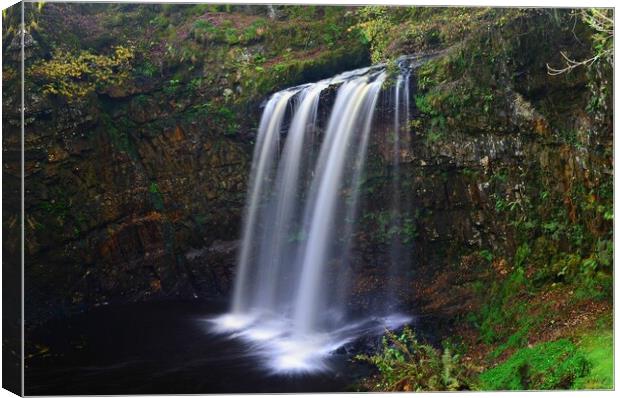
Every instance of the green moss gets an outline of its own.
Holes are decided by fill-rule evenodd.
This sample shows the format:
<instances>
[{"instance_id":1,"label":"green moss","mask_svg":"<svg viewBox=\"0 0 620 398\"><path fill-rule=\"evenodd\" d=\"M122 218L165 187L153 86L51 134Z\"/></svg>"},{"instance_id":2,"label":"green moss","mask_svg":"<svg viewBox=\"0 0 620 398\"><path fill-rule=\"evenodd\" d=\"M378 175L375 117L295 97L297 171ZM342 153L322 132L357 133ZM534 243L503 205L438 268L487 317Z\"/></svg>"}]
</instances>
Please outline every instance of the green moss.
<instances>
[{"instance_id":1,"label":"green moss","mask_svg":"<svg viewBox=\"0 0 620 398\"><path fill-rule=\"evenodd\" d=\"M471 8L451 7L447 8L366 6L361 8L356 11L358 22L354 27L359 33L360 39L369 44L374 63L401 55L397 52L416 52L427 49L447 47L466 38L473 32L486 30L493 25L501 27L513 18L525 12L520 10L507 10L487 8Z\"/></svg>"},{"instance_id":2,"label":"green moss","mask_svg":"<svg viewBox=\"0 0 620 398\"><path fill-rule=\"evenodd\" d=\"M528 335L532 329L542 321L542 317L534 317L524 314L524 316L518 319L518 330L508 337L505 343L501 344L488 355L492 358L496 358L503 354L506 350L518 348L525 346L528 340ZM525 307L521 307L522 310Z\"/></svg>"},{"instance_id":3,"label":"green moss","mask_svg":"<svg viewBox=\"0 0 620 398\"><path fill-rule=\"evenodd\" d=\"M580 350L591 365L590 372L586 375L579 378L574 383L573 388L578 389L613 389L614 385L613 340L613 334L611 330L597 331L591 332L583 336L578 344Z\"/></svg>"},{"instance_id":4,"label":"green moss","mask_svg":"<svg viewBox=\"0 0 620 398\"><path fill-rule=\"evenodd\" d=\"M400 213L386 210L379 210L381 211L367 212L362 215L362 222L367 230L373 230L373 241L378 244L385 244L392 241L396 238L400 240L403 244L410 244L418 237L418 231L416 221L418 215L411 214L404 212Z\"/></svg>"},{"instance_id":5,"label":"green moss","mask_svg":"<svg viewBox=\"0 0 620 398\"><path fill-rule=\"evenodd\" d=\"M363 48L359 46L353 47L322 51L308 58L305 54L298 54L303 58L299 59L294 57L275 64L269 69L257 76L258 80L255 84L257 91L262 91L267 92L276 88L282 88L287 85L293 85L305 82L319 80L333 75L335 71L353 69L368 62L367 54Z\"/></svg>"},{"instance_id":6,"label":"green moss","mask_svg":"<svg viewBox=\"0 0 620 398\"><path fill-rule=\"evenodd\" d=\"M480 390L520 390L533 389L538 390L569 389L576 380L588 374L589 364L586 358L573 343L565 339L538 344L530 348L522 348L501 364L484 372L480 376Z\"/></svg>"},{"instance_id":7,"label":"green moss","mask_svg":"<svg viewBox=\"0 0 620 398\"><path fill-rule=\"evenodd\" d=\"M522 269L518 268L513 272L503 281L494 281L491 286L491 289L484 292L486 298L485 303L482 307L476 314L472 314L470 318L478 328L480 332L481 340L488 344L504 340L510 336L511 331L511 327L515 327L517 331L530 328L534 321L526 315L528 310L526 302L514 299L520 294L528 289L529 283ZM514 345L515 341L511 341L504 349Z\"/></svg>"},{"instance_id":8,"label":"green moss","mask_svg":"<svg viewBox=\"0 0 620 398\"><path fill-rule=\"evenodd\" d=\"M164 210L164 202L163 197L156 182L151 182L151 183L149 187L150 199L153 206L156 210L160 211Z\"/></svg>"},{"instance_id":9,"label":"green moss","mask_svg":"<svg viewBox=\"0 0 620 398\"><path fill-rule=\"evenodd\" d=\"M46 201L42 202L38 205L41 210L52 216L57 217L62 220L70 214L70 208L69 204L63 201L49 200L51 201Z\"/></svg>"},{"instance_id":10,"label":"green moss","mask_svg":"<svg viewBox=\"0 0 620 398\"><path fill-rule=\"evenodd\" d=\"M127 129L123 127L123 123L118 123L119 128L112 124L107 124L106 129L107 134L109 135L113 146L118 150L127 154L133 159L138 159L139 156L136 148L131 138Z\"/></svg>"}]
</instances>

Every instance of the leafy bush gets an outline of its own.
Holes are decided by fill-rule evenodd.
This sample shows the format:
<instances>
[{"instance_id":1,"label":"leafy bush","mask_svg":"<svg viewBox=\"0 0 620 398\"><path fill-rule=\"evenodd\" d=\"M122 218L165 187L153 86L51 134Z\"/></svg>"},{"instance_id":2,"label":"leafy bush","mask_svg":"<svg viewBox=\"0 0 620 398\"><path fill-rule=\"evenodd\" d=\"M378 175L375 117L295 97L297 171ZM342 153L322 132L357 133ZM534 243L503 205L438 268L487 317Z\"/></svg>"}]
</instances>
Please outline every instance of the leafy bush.
<instances>
[{"instance_id":1,"label":"leafy bush","mask_svg":"<svg viewBox=\"0 0 620 398\"><path fill-rule=\"evenodd\" d=\"M166 85L163 87L163 91L166 95L171 96L175 96L181 86L181 81L178 79L173 79L168 81Z\"/></svg>"},{"instance_id":2,"label":"leafy bush","mask_svg":"<svg viewBox=\"0 0 620 398\"><path fill-rule=\"evenodd\" d=\"M263 19L259 19L251 23L251 25L244 30L241 37L243 43L251 43L258 40L263 37L267 29L267 22Z\"/></svg>"},{"instance_id":3,"label":"leafy bush","mask_svg":"<svg viewBox=\"0 0 620 398\"><path fill-rule=\"evenodd\" d=\"M376 366L380 373L378 382L373 388L382 391L422 391L457 390L468 389L469 371L459 360L459 356L453 354L449 348L445 348L443 352L428 345L419 343L413 331L406 326L400 336L388 331L382 340L382 349L380 353L372 355L358 355L355 359L368 362Z\"/></svg>"},{"instance_id":4,"label":"leafy bush","mask_svg":"<svg viewBox=\"0 0 620 398\"><path fill-rule=\"evenodd\" d=\"M29 70L30 74L43 85L43 93L64 96L70 101L83 97L96 90L111 86L121 85L129 79L130 65L134 55L134 51L132 47L117 46L111 55L103 55L93 54L87 51L81 51L78 55L62 50L56 50L51 60L37 62Z\"/></svg>"},{"instance_id":5,"label":"leafy bush","mask_svg":"<svg viewBox=\"0 0 620 398\"><path fill-rule=\"evenodd\" d=\"M407 48L416 51L450 45L463 39L474 30L486 28L494 18L500 21L518 12L484 8L461 8L457 7L441 8L366 6L358 9L356 13L359 22L355 27L363 43L370 45L371 57L373 62L379 62L395 56L397 51L402 52L403 48ZM497 18L498 13L504 16Z\"/></svg>"},{"instance_id":6,"label":"leafy bush","mask_svg":"<svg viewBox=\"0 0 620 398\"><path fill-rule=\"evenodd\" d=\"M193 38L199 42L205 42L214 38L217 33L217 27L213 25L210 21L200 19L195 21L190 32L190 34Z\"/></svg>"},{"instance_id":7,"label":"leafy bush","mask_svg":"<svg viewBox=\"0 0 620 398\"><path fill-rule=\"evenodd\" d=\"M149 61L143 61L142 63L135 68L134 69L134 75L141 77L151 78L155 76L158 72L158 68L154 64Z\"/></svg>"},{"instance_id":8,"label":"leafy bush","mask_svg":"<svg viewBox=\"0 0 620 398\"><path fill-rule=\"evenodd\" d=\"M391 26L390 18L388 12L389 8L384 6L366 6L358 10L358 15L361 21L357 26L360 33L360 37L365 44L370 43L371 58L374 63L379 62L385 59L386 48L389 43L389 34Z\"/></svg>"}]
</instances>

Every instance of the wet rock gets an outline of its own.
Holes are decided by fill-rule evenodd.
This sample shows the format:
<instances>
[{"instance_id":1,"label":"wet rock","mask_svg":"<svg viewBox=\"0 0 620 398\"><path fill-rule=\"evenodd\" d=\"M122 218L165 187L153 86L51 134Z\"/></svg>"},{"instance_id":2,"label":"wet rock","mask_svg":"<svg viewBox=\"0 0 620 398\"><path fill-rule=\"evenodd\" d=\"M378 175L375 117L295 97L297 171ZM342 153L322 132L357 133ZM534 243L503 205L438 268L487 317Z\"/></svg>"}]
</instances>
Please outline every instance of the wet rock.
<instances>
[{"instance_id":1,"label":"wet rock","mask_svg":"<svg viewBox=\"0 0 620 398\"><path fill-rule=\"evenodd\" d=\"M198 295L211 298L226 295L231 291L236 263L236 257L239 244L239 241L214 241L210 246L197 249L192 249L185 254L186 266L190 274Z\"/></svg>"}]
</instances>

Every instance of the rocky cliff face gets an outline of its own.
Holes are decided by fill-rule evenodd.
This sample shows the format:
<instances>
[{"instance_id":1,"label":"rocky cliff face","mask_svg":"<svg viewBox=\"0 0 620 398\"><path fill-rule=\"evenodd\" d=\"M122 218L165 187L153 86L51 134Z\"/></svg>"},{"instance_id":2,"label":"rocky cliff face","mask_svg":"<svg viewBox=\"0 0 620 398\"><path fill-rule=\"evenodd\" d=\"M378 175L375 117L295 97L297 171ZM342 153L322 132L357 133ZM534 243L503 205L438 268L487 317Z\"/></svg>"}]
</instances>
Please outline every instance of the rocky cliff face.
<instances>
[{"instance_id":1,"label":"rocky cliff face","mask_svg":"<svg viewBox=\"0 0 620 398\"><path fill-rule=\"evenodd\" d=\"M26 108L25 143L26 313L31 325L47 318L108 303L170 297L215 297L229 292L234 255L234 242L238 236L254 135L264 97L281 87L328 76L368 61L362 44L353 42L344 53L333 41L350 42L352 36L341 30L345 8L318 10L325 20L318 23L310 16L294 14L298 7L281 8L272 16L265 7L197 5L193 6L119 6L46 4L42 7L26 5ZM19 66L20 52L17 14L5 31L4 97L3 101L5 200L14 206L5 213L4 228L19 227L20 126ZM6 238L5 253L19 254L19 233ZM328 38L323 33L329 23L332 30Z\"/></svg>"},{"instance_id":2,"label":"rocky cliff face","mask_svg":"<svg viewBox=\"0 0 620 398\"><path fill-rule=\"evenodd\" d=\"M33 312L64 308L67 299L72 305L101 303L116 299L137 300L152 296L179 294L192 296L202 289L194 283L192 273L199 272L188 268L184 254L192 247L202 247L217 239L234 239L237 233L248 165L247 145L214 132L187 113L180 112L164 98L147 90L139 100L128 96L96 98L82 104L60 104L44 99L30 104L26 129L26 261L28 265L27 294ZM59 301L47 303L50 298Z\"/></svg>"},{"instance_id":3,"label":"rocky cliff face","mask_svg":"<svg viewBox=\"0 0 620 398\"><path fill-rule=\"evenodd\" d=\"M604 89L610 80L610 71L602 64L596 77L582 69L557 77L547 76L546 63L562 63L557 48L576 48L573 58L586 57L591 50L592 34L581 21L573 29L563 20L535 10L473 11L450 32L440 27L451 19L451 11L436 13L429 25L409 25L397 9L393 22L382 14L358 14L342 8L321 8L306 16L299 7L280 8L275 16L260 8L225 9L203 6L61 5L51 3L39 10L31 9L26 54L26 313L34 321L109 302L176 296L217 296L229 289L253 139L262 99L282 87L315 80L369 63L367 47L376 56L441 49L442 53L417 69L412 80L412 120L398 161L401 175L400 202L404 204L400 231L389 231L393 158L391 153L389 108L373 134L355 251L360 278L353 284L361 308L372 306L374 289L384 283L381 269L390 259L390 243L399 238L406 254L401 260L411 273L401 287L401 295L418 313L453 319L480 308L490 286L522 274L537 285L560 283L582 277L584 260L597 261L595 292L607 293L611 270L605 259L611 249L612 212L612 135L609 96ZM19 95L16 48L6 40L4 73L4 193L16 200L19 171ZM359 41L359 17L365 30L378 20L384 28L406 26L398 40ZM4 212L3 228L15 228L17 207ZM5 238L8 251L18 251L19 235ZM15 30L2 33L15 38Z\"/></svg>"}]
</instances>

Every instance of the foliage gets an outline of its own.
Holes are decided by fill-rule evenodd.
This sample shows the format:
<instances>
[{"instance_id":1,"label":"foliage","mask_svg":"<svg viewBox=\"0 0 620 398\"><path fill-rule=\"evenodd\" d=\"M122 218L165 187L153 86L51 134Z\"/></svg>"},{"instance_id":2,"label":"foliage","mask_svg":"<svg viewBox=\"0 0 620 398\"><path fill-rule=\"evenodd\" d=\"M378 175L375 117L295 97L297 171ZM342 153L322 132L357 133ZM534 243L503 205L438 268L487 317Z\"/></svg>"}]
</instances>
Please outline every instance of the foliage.
<instances>
[{"instance_id":1,"label":"foliage","mask_svg":"<svg viewBox=\"0 0 620 398\"><path fill-rule=\"evenodd\" d=\"M600 62L592 62L588 72L588 87L590 91L590 100L588 106L588 110L595 120L598 125L597 127L602 131L611 131L612 121L612 92L609 84L612 80L613 67L614 47L613 32L614 28L613 17L613 10L609 9L589 9L583 12L583 17L585 21L590 27L595 32L592 37L592 43L594 54L594 59Z\"/></svg>"},{"instance_id":2,"label":"foliage","mask_svg":"<svg viewBox=\"0 0 620 398\"><path fill-rule=\"evenodd\" d=\"M39 208L49 214L53 216L58 218L61 222L70 214L70 208L69 204L63 201L49 200L51 201L44 201L39 204Z\"/></svg>"},{"instance_id":3,"label":"foliage","mask_svg":"<svg viewBox=\"0 0 620 398\"><path fill-rule=\"evenodd\" d=\"M392 242L395 238L399 239L404 244L410 244L417 238L418 232L415 220L411 215L401 213L393 211L380 211L378 212L371 212L364 214L363 219L367 226L374 231L373 235L376 242L381 243L385 243Z\"/></svg>"},{"instance_id":4,"label":"foliage","mask_svg":"<svg viewBox=\"0 0 620 398\"><path fill-rule=\"evenodd\" d=\"M548 74L553 76L564 75L582 67L587 68L588 86L590 93L590 97L587 109L596 122L597 131L591 132L591 135L610 130L612 121L611 113L612 99L610 88L613 70L614 30L613 9L589 8L573 12L575 17L590 30L591 53L583 60L575 60L565 52L561 51L563 65L558 67L547 64Z\"/></svg>"},{"instance_id":5,"label":"foliage","mask_svg":"<svg viewBox=\"0 0 620 398\"><path fill-rule=\"evenodd\" d=\"M259 25L251 25L246 32L242 35L238 31L232 24L230 20L225 20L221 26L216 25L209 21L203 19L199 19L194 22L190 35L199 43L224 43L230 45L240 44L241 38L245 38L246 42L254 39L260 34L262 34L263 30L259 28Z\"/></svg>"},{"instance_id":6,"label":"foliage","mask_svg":"<svg viewBox=\"0 0 620 398\"><path fill-rule=\"evenodd\" d=\"M479 253L480 256L489 262L493 260L494 256L493 257L493 253L488 250L481 250Z\"/></svg>"},{"instance_id":7,"label":"foliage","mask_svg":"<svg viewBox=\"0 0 620 398\"><path fill-rule=\"evenodd\" d=\"M243 43L251 43L260 40L264 35L267 29L267 22L263 19L258 19L250 24L242 33L240 41Z\"/></svg>"},{"instance_id":8,"label":"foliage","mask_svg":"<svg viewBox=\"0 0 620 398\"><path fill-rule=\"evenodd\" d=\"M354 28L362 42L370 46L371 58L373 62L379 62L394 58L405 52L411 53L439 47L446 47L465 38L468 34L477 29L484 29L487 19L500 23L507 15L516 12L487 8L471 8L449 7L440 8L420 7L401 7L368 6L359 8L356 14L358 21Z\"/></svg>"},{"instance_id":9,"label":"foliage","mask_svg":"<svg viewBox=\"0 0 620 398\"><path fill-rule=\"evenodd\" d=\"M169 80L163 88L163 92L167 95L170 96L174 96L178 91L179 90L181 81L177 79L171 79L173 80Z\"/></svg>"},{"instance_id":10,"label":"foliage","mask_svg":"<svg viewBox=\"0 0 620 398\"><path fill-rule=\"evenodd\" d=\"M568 72L580 66L590 66L599 61L603 61L613 66L613 34L614 30L613 9L602 9L590 8L581 10L580 14L582 19L594 32L592 36L593 49L594 53L592 57L582 61L576 61L571 59L564 52L560 52L566 63L566 67L560 69L551 67L547 64L548 73L551 75L557 75Z\"/></svg>"},{"instance_id":11,"label":"foliage","mask_svg":"<svg viewBox=\"0 0 620 398\"><path fill-rule=\"evenodd\" d=\"M124 84L129 79L130 64L135 55L133 47L117 46L110 55L97 55L85 50L76 55L70 52L57 49L54 53L52 59L48 61L39 61L30 68L30 74L42 83L43 93L62 96L71 101L83 97L96 90L100 90L110 86L118 86Z\"/></svg>"},{"instance_id":12,"label":"foliage","mask_svg":"<svg viewBox=\"0 0 620 398\"><path fill-rule=\"evenodd\" d=\"M514 354L503 363L482 373L480 377L480 390L517 390L534 389L538 390L569 389L576 379L587 374L589 370L589 364L583 354L577 350L576 346L568 340L562 339L556 341L538 344L530 348L523 348Z\"/></svg>"},{"instance_id":13,"label":"foliage","mask_svg":"<svg viewBox=\"0 0 620 398\"><path fill-rule=\"evenodd\" d=\"M151 78L157 75L158 69L154 64L147 60L146 60L142 62L136 67L135 67L133 71L136 76L140 76L148 78Z\"/></svg>"},{"instance_id":14,"label":"foliage","mask_svg":"<svg viewBox=\"0 0 620 398\"><path fill-rule=\"evenodd\" d=\"M516 330L517 336L513 337L510 345L514 345L518 336L523 334L523 330L528 330L531 326L531 320L522 315L526 312L526 304L520 300L515 298L527 288L529 282L525 277L524 272L522 268L518 268L506 277L506 279L498 281L493 281L489 290L485 290L485 295L487 299L479 312L470 316L470 320L478 327L482 341L488 344L493 343L507 339L512 331ZM509 327L516 324L517 325L513 330Z\"/></svg>"},{"instance_id":15,"label":"foliage","mask_svg":"<svg viewBox=\"0 0 620 398\"><path fill-rule=\"evenodd\" d=\"M164 209L164 202L163 197L156 182L151 182L149 189L150 198L153 206L156 210L161 211Z\"/></svg>"},{"instance_id":16,"label":"foliage","mask_svg":"<svg viewBox=\"0 0 620 398\"><path fill-rule=\"evenodd\" d=\"M20 4L14 4L13 6L2 9L2 33L3 43L10 43L12 38L20 32L21 21L22 17L21 13L22 9ZM34 32L40 28L39 23L40 18L45 6L45 2L28 2L24 4L24 13L23 17L25 26L27 32Z\"/></svg>"},{"instance_id":17,"label":"foliage","mask_svg":"<svg viewBox=\"0 0 620 398\"><path fill-rule=\"evenodd\" d=\"M549 291L559 283L574 286L574 300L607 300L611 298L612 287L611 260L613 256L613 245L610 240L602 239L597 242L592 253L585 258L575 253L558 252L548 249L554 245L545 236L537 238L532 246L525 242L518 246L514 256L514 268L505 278L494 278L489 289L484 289L484 303L479 310L470 314L468 319L479 329L481 341L487 344L499 344L491 355L496 358L509 348L518 348L526 344L528 333L542 322L548 311L546 307L535 309L530 306L527 298L535 295L542 290ZM481 251L489 262L495 257L491 252ZM527 278L525 269L535 271Z\"/></svg>"},{"instance_id":18,"label":"foliage","mask_svg":"<svg viewBox=\"0 0 620 398\"><path fill-rule=\"evenodd\" d=\"M391 23L388 12L389 8L384 6L367 6L359 9L358 16L361 21L355 28L359 29L361 42L370 45L371 57L372 62L376 63L385 59L386 55L386 48L389 43L389 34Z\"/></svg>"},{"instance_id":19,"label":"foliage","mask_svg":"<svg viewBox=\"0 0 620 398\"><path fill-rule=\"evenodd\" d=\"M577 271L573 271L575 282L577 286L575 297L578 299L585 299L604 300L612 298L613 286L612 266L613 264L613 242L610 240L598 240L594 249L590 256L582 260Z\"/></svg>"},{"instance_id":20,"label":"foliage","mask_svg":"<svg viewBox=\"0 0 620 398\"><path fill-rule=\"evenodd\" d=\"M110 139L113 146L120 151L125 153L134 159L138 159L138 154L137 149L131 137L130 132L133 129L134 125L128 118L124 117L117 120L113 120L108 113L102 113L101 117L101 121Z\"/></svg>"},{"instance_id":21,"label":"foliage","mask_svg":"<svg viewBox=\"0 0 620 398\"><path fill-rule=\"evenodd\" d=\"M497 108L495 91L491 88L487 77L481 83L475 72L481 68L479 60L475 59L469 52L469 48L456 48L447 55L436 59L432 59L422 65L417 72L418 93L415 98L416 107L419 112L418 120L426 139L427 144L432 145L442 140L455 129L467 131L470 126L479 133L481 122L488 121L491 126L491 119L497 114L493 111Z\"/></svg>"},{"instance_id":22,"label":"foliage","mask_svg":"<svg viewBox=\"0 0 620 398\"><path fill-rule=\"evenodd\" d=\"M409 327L405 327L401 334L397 334L387 331L382 340L382 352L372 355L358 355L355 359L368 362L376 366L380 373L378 382L374 388L383 391L435 391L446 390L453 391L467 388L469 381L469 371L460 361L459 355L453 354L449 348L445 348L443 352L428 345L419 343L413 331Z\"/></svg>"}]
</instances>

